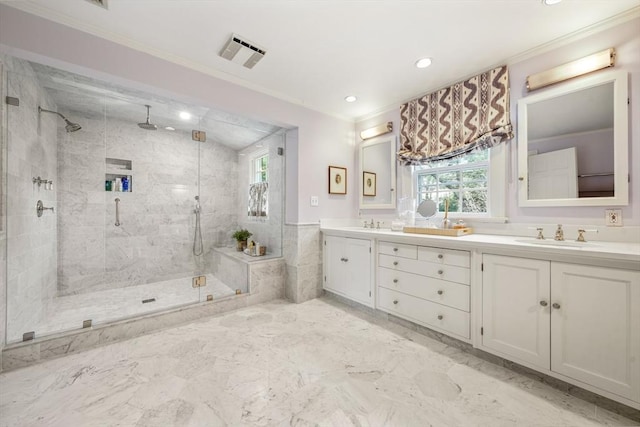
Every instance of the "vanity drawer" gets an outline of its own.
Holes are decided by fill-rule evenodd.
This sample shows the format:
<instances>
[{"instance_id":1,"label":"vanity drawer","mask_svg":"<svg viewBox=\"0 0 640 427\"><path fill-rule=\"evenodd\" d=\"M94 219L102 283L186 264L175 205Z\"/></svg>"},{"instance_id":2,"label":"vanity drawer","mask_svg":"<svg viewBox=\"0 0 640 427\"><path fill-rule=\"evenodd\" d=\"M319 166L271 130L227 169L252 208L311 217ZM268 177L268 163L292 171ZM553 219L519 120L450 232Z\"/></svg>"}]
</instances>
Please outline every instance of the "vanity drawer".
<instances>
[{"instance_id":1,"label":"vanity drawer","mask_svg":"<svg viewBox=\"0 0 640 427\"><path fill-rule=\"evenodd\" d=\"M463 284L468 285L470 280L470 270L467 268L445 265L423 261L399 258L394 256L379 254L378 266L395 270L407 272Z\"/></svg>"},{"instance_id":2,"label":"vanity drawer","mask_svg":"<svg viewBox=\"0 0 640 427\"><path fill-rule=\"evenodd\" d=\"M470 308L470 287L466 285L427 277L415 274L380 267L378 270L378 286L415 296L464 311L468 312Z\"/></svg>"},{"instance_id":3,"label":"vanity drawer","mask_svg":"<svg viewBox=\"0 0 640 427\"><path fill-rule=\"evenodd\" d=\"M418 249L418 259L424 261L468 268L470 267L470 253L467 251L443 249L431 247L426 247L420 246Z\"/></svg>"},{"instance_id":4,"label":"vanity drawer","mask_svg":"<svg viewBox=\"0 0 640 427\"><path fill-rule=\"evenodd\" d=\"M380 287L378 289L378 304L381 309L390 313L414 322L433 327L467 339L470 339L470 325L469 321L470 317L469 313L392 290Z\"/></svg>"},{"instance_id":5,"label":"vanity drawer","mask_svg":"<svg viewBox=\"0 0 640 427\"><path fill-rule=\"evenodd\" d=\"M417 246L413 245L402 244L380 241L378 248L379 253L383 254L392 255L405 258L413 259L417 259Z\"/></svg>"}]
</instances>

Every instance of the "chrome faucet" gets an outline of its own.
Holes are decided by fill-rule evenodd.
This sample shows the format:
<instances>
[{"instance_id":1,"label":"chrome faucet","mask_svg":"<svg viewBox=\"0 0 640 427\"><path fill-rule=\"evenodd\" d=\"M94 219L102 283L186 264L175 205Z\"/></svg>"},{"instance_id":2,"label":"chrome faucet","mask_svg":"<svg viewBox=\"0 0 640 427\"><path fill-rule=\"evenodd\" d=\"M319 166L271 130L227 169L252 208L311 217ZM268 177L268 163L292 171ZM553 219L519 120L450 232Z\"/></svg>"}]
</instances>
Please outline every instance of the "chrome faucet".
<instances>
[{"instance_id":1,"label":"chrome faucet","mask_svg":"<svg viewBox=\"0 0 640 427\"><path fill-rule=\"evenodd\" d=\"M370 223L369 228L374 229L375 225L373 218L372 218Z\"/></svg>"},{"instance_id":2,"label":"chrome faucet","mask_svg":"<svg viewBox=\"0 0 640 427\"><path fill-rule=\"evenodd\" d=\"M555 234L554 240L557 241L564 241L564 233L562 229L562 225L560 224L558 224Z\"/></svg>"}]
</instances>

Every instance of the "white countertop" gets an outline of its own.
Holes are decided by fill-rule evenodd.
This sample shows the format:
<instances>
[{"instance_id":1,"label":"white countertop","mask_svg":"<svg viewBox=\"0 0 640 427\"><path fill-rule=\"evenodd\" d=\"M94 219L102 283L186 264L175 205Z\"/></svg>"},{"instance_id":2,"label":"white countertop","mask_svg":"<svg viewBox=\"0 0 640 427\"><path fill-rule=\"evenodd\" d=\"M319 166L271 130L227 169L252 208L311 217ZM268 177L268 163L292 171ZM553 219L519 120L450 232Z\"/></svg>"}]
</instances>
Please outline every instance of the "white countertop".
<instances>
[{"instance_id":1,"label":"white countertop","mask_svg":"<svg viewBox=\"0 0 640 427\"><path fill-rule=\"evenodd\" d=\"M586 264L596 263L602 266L640 270L640 243L595 241L583 243L568 239L564 242L557 243L550 239L546 239L543 244L532 237L480 234L474 234L457 237L417 234L391 231L390 229L365 229L361 227L346 227L321 225L321 231L330 235L339 235L348 237L376 239L384 241L389 240L395 242L455 249L474 250L484 252Z\"/></svg>"}]
</instances>

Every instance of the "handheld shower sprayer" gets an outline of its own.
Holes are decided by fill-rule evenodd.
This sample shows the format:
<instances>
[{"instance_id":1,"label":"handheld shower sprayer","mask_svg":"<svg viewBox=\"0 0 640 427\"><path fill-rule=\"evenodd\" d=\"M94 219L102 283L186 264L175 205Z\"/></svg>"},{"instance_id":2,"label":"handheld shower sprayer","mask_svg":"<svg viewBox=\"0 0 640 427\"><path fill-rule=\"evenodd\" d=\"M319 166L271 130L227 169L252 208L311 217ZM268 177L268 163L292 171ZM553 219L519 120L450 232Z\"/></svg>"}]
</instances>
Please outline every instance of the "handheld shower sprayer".
<instances>
[{"instance_id":1,"label":"handheld shower sprayer","mask_svg":"<svg viewBox=\"0 0 640 427\"><path fill-rule=\"evenodd\" d=\"M200 215L201 211L201 207L199 201L199 196L195 196L195 200L196 202L194 210L195 216L195 226L193 248L193 255L199 256L203 254L203 245L201 227Z\"/></svg>"}]
</instances>

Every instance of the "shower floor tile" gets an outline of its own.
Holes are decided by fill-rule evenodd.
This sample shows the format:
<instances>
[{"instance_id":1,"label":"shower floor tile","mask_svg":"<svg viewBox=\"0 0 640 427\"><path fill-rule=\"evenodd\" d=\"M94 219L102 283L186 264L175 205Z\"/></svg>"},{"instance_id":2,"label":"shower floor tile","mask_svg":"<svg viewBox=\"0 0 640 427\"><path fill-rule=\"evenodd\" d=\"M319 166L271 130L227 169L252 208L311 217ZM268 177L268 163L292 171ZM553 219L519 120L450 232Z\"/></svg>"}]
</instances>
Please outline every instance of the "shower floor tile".
<instances>
[{"instance_id":1,"label":"shower floor tile","mask_svg":"<svg viewBox=\"0 0 640 427\"><path fill-rule=\"evenodd\" d=\"M638 425L632 421L539 382L412 331L400 325L350 308L333 300L315 299L298 305L280 301L254 306L36 365L0 374L0 426L178 426L248 425L404 426L563 426Z\"/></svg>"},{"instance_id":2,"label":"shower floor tile","mask_svg":"<svg viewBox=\"0 0 640 427\"><path fill-rule=\"evenodd\" d=\"M93 326L114 321L195 303L206 300L206 295L213 295L214 300L234 295L235 291L211 274L207 274L207 283L205 287L199 288L192 288L192 277L183 278L128 287L57 297L52 300L42 321L35 330L37 337L82 328L83 321L91 319ZM13 333L8 334L8 342L18 342L22 340L22 333L27 331L15 330L19 328L11 328ZM153 298L153 302L142 303Z\"/></svg>"}]
</instances>

